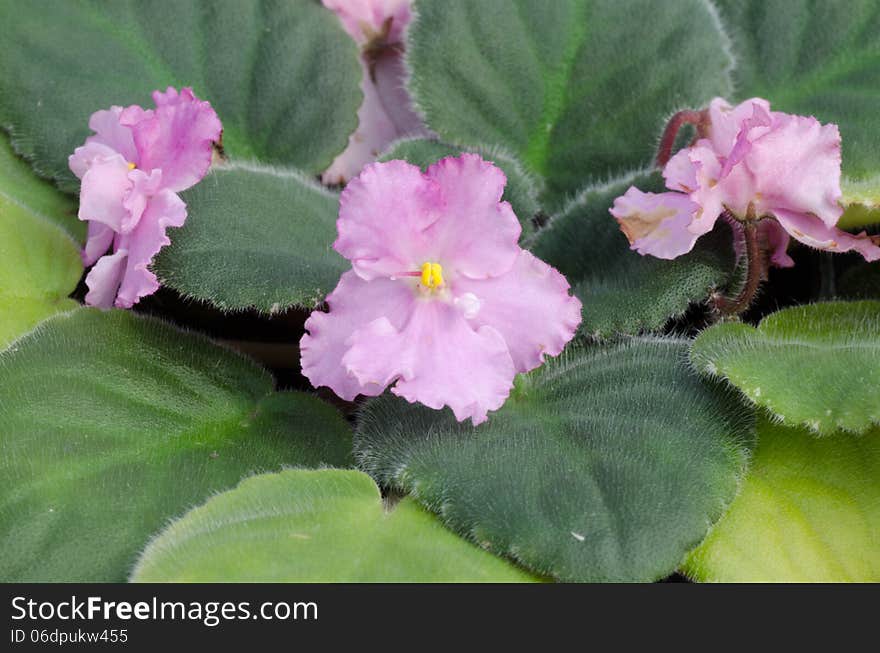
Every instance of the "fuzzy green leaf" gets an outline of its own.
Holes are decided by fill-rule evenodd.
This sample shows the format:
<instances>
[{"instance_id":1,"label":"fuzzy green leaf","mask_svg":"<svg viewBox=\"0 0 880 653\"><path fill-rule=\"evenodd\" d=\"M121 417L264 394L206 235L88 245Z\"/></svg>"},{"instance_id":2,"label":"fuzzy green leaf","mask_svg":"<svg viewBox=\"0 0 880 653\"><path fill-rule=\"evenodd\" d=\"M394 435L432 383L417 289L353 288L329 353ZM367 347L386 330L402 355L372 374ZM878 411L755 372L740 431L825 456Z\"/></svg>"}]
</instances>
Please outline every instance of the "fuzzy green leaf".
<instances>
[{"instance_id":1,"label":"fuzzy green leaf","mask_svg":"<svg viewBox=\"0 0 880 653\"><path fill-rule=\"evenodd\" d=\"M724 378L741 390L745 396L788 424L801 424L822 435L841 429L858 432L880 422L880 308L880 302L834 302L787 308L764 318L757 329L743 323L728 323L717 325L701 333L694 343L691 352L691 360L699 370L709 375Z\"/></svg>"},{"instance_id":2,"label":"fuzzy green leaf","mask_svg":"<svg viewBox=\"0 0 880 653\"><path fill-rule=\"evenodd\" d=\"M849 0L845 2L828 2L824 0L717 0L723 24L730 34L737 65L734 71L735 84L739 98L759 96L769 99L774 109L813 116L822 121L838 123L843 140L843 170L846 175L857 181L880 173L880 114L877 110L877 89L880 85L880 5L874 0Z\"/></svg>"},{"instance_id":3,"label":"fuzzy green leaf","mask_svg":"<svg viewBox=\"0 0 880 653\"><path fill-rule=\"evenodd\" d=\"M379 159L383 161L401 159L425 169L436 161L448 156L457 156L464 152L475 153L499 167L507 176L507 185L502 199L510 203L522 226L522 239L528 238L534 231L535 219L540 210L537 199L538 189L535 181L524 169L522 165L515 157L502 151L498 147L476 146L456 147L436 141L423 139L405 139L395 142Z\"/></svg>"},{"instance_id":4,"label":"fuzzy green leaf","mask_svg":"<svg viewBox=\"0 0 880 653\"><path fill-rule=\"evenodd\" d=\"M682 107L703 105L714 96L730 92L728 70L732 63L713 9L705 0L681 0L674 2L599 0L418 0L416 21L408 36L408 61L413 73L410 88L430 127L445 141L455 144L482 143L499 145L518 156L532 172L546 180L545 198L557 203L589 181L600 180L650 163L658 136L669 113Z\"/></svg>"},{"instance_id":5,"label":"fuzzy green leaf","mask_svg":"<svg viewBox=\"0 0 880 653\"><path fill-rule=\"evenodd\" d=\"M791 428L761 420L758 427L758 441L753 460L740 492L727 513L711 532L703 544L690 555L684 565L684 572L696 580L718 582L880 582L880 475L880 430L875 429L861 436L842 433L832 438L816 438L803 428Z\"/></svg>"},{"instance_id":6,"label":"fuzzy green leaf","mask_svg":"<svg viewBox=\"0 0 880 653\"><path fill-rule=\"evenodd\" d=\"M598 336L610 336L618 333L631 334L660 328L671 318L682 314L692 302L705 300L712 291L728 284L734 269L734 251L729 228L720 223L714 232L701 238L691 253L671 261L641 255L631 250L626 238L609 212L615 198L634 185L645 191L660 190L660 174L638 175L623 181L585 190L544 228L537 233L531 248L535 255L551 264L564 274L583 303L583 332Z\"/></svg>"},{"instance_id":7,"label":"fuzzy green leaf","mask_svg":"<svg viewBox=\"0 0 880 653\"><path fill-rule=\"evenodd\" d=\"M241 309L251 307L267 312L274 312L295 305L314 307L333 289L346 268L345 260L330 248L336 236L338 196L295 172L246 165L230 165L215 168L202 182L183 194L189 213L186 224L171 234L172 244L161 251L155 262L155 269L162 283L188 296L208 301L223 309Z\"/></svg>"},{"instance_id":8,"label":"fuzzy green leaf","mask_svg":"<svg viewBox=\"0 0 880 653\"><path fill-rule=\"evenodd\" d=\"M0 119L12 131L15 145L41 173L76 188L77 183L67 166L67 158L90 132L87 123L92 112L114 105L139 104L152 107L151 90L192 85L197 95L211 102L223 122L225 150L234 158L252 158L295 166L313 174L322 171L343 148L357 124L356 112L362 97L359 87L361 71L355 46L333 14L314 1L167 0L106 2L83 0L59 3L46 0L24 2L0 2Z\"/></svg>"},{"instance_id":9,"label":"fuzzy green leaf","mask_svg":"<svg viewBox=\"0 0 880 653\"><path fill-rule=\"evenodd\" d=\"M272 393L272 377L247 359L215 345L204 338L128 312L81 309L49 319L0 355L0 541L0 580L9 581L123 581L148 538L172 518L255 472L277 470L284 466L346 465L350 454L350 430L341 415L327 404L302 393Z\"/></svg>"},{"instance_id":10,"label":"fuzzy green leaf","mask_svg":"<svg viewBox=\"0 0 880 653\"><path fill-rule=\"evenodd\" d=\"M293 470L246 479L235 489L216 496L170 525L148 545L131 578L136 582L527 582L533 579L524 572L454 535L409 497L387 511L377 486L367 475L354 471L330 470Z\"/></svg>"},{"instance_id":11,"label":"fuzzy green leaf","mask_svg":"<svg viewBox=\"0 0 880 653\"><path fill-rule=\"evenodd\" d=\"M362 467L381 483L405 490L441 516L449 526L492 552L509 557L540 574L568 581L649 581L668 575L703 537L733 497L746 460L753 427L752 412L719 386L702 382L685 364L686 343L672 340L637 340L628 344L577 350L519 379L512 398L480 428L456 422L448 410L440 412L387 395L367 403L355 435L355 455Z\"/></svg>"},{"instance_id":12,"label":"fuzzy green leaf","mask_svg":"<svg viewBox=\"0 0 880 653\"><path fill-rule=\"evenodd\" d=\"M46 182L36 178L28 166L13 153L5 135L0 135L0 349L50 315L76 307L76 303L66 297L75 289L83 270L77 245L61 226L80 235L73 202Z\"/></svg>"}]
</instances>

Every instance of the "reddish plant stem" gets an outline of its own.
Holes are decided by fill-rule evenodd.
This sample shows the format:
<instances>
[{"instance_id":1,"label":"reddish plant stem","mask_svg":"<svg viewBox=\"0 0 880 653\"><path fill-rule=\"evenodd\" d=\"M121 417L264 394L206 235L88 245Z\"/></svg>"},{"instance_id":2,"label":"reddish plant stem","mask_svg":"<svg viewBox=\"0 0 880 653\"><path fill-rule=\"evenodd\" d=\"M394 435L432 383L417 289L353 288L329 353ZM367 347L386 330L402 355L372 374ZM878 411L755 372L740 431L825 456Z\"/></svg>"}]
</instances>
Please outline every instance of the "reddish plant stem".
<instances>
[{"instance_id":1,"label":"reddish plant stem","mask_svg":"<svg viewBox=\"0 0 880 653\"><path fill-rule=\"evenodd\" d=\"M689 124L699 126L702 122L704 118L704 112L692 110L683 110L672 116L665 129L660 142L656 159L656 163L658 167L663 168L671 157L673 147L678 133L682 126Z\"/></svg>"},{"instance_id":2,"label":"reddish plant stem","mask_svg":"<svg viewBox=\"0 0 880 653\"><path fill-rule=\"evenodd\" d=\"M715 303L716 309L724 316L736 315L748 309L752 302L759 286L766 273L766 269L764 253L760 245L758 237L757 221L749 220L741 223L745 241L747 264L747 276L744 286L736 298L719 297Z\"/></svg>"}]
</instances>

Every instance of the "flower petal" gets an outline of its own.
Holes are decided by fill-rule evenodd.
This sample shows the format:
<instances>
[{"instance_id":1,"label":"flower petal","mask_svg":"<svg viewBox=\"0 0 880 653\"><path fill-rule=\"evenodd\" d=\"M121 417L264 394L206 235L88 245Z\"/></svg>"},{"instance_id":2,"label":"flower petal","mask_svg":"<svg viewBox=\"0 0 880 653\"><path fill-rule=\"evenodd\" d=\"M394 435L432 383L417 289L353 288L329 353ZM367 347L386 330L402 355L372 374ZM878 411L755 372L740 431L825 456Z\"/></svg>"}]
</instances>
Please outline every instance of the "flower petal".
<instances>
[{"instance_id":1,"label":"flower petal","mask_svg":"<svg viewBox=\"0 0 880 653\"><path fill-rule=\"evenodd\" d=\"M94 221L89 221L88 226L87 239L82 254L83 265L86 267L93 265L97 260L106 254L113 240L115 233L112 228L100 222Z\"/></svg>"},{"instance_id":2,"label":"flower petal","mask_svg":"<svg viewBox=\"0 0 880 653\"><path fill-rule=\"evenodd\" d=\"M880 259L880 247L877 243L878 237L872 237L863 232L857 235L850 234L835 227L829 227L816 217L810 214L802 214L776 209L774 214L781 225L792 237L809 246L822 250L836 252L857 251L868 261L874 261Z\"/></svg>"},{"instance_id":3,"label":"flower petal","mask_svg":"<svg viewBox=\"0 0 880 653\"><path fill-rule=\"evenodd\" d=\"M140 221L131 233L121 237L120 244L127 248L128 256L125 273L116 298L115 305L121 308L129 308L143 297L153 293L160 287L156 275L147 268L155 255L165 246L171 243L165 232L168 227L179 227L183 225L187 215L185 203L174 192L164 189L149 199Z\"/></svg>"},{"instance_id":4,"label":"flower petal","mask_svg":"<svg viewBox=\"0 0 880 653\"><path fill-rule=\"evenodd\" d=\"M633 249L643 255L649 254L659 258L673 259L690 251L699 237L688 229L699 206L690 200L687 195L675 192L656 193L645 193L634 187L630 187L624 195L616 199L610 211L617 220Z\"/></svg>"},{"instance_id":5,"label":"flower petal","mask_svg":"<svg viewBox=\"0 0 880 653\"><path fill-rule=\"evenodd\" d=\"M483 280L460 278L454 282L453 291L456 296L473 296L477 303L469 322L474 329L486 325L491 326L502 335L518 373L526 372L541 365L545 355L557 356L574 336L581 321L581 302L569 294L569 284L559 272L523 249L510 271L503 275Z\"/></svg>"},{"instance_id":6,"label":"flower petal","mask_svg":"<svg viewBox=\"0 0 880 653\"><path fill-rule=\"evenodd\" d=\"M811 213L821 218L827 227L834 227L844 211L839 202L841 195L840 183L841 165L840 134L835 124L822 125L815 118L774 113L773 129L753 142L744 162L756 179L756 189L760 196L756 203L760 214L769 213L776 209L783 209L792 213Z\"/></svg>"},{"instance_id":7,"label":"flower petal","mask_svg":"<svg viewBox=\"0 0 880 653\"><path fill-rule=\"evenodd\" d=\"M351 347L342 359L346 369L356 377L361 384L384 385L398 379L391 391L411 402L420 402L436 410L449 405L459 422L470 418L475 426L487 420L487 411L499 409L512 389L515 368L503 338L493 327L483 326L474 331L453 304L440 301L424 301L417 304L403 330L394 327L387 318L381 317L353 334L350 340Z\"/></svg>"},{"instance_id":8,"label":"flower petal","mask_svg":"<svg viewBox=\"0 0 880 653\"><path fill-rule=\"evenodd\" d=\"M758 236L762 243L763 249L770 252L770 263L776 267L787 268L794 266L794 260L787 254L787 250L790 240L789 234L785 230L778 221L771 219L763 219L758 224Z\"/></svg>"},{"instance_id":9,"label":"flower petal","mask_svg":"<svg viewBox=\"0 0 880 653\"><path fill-rule=\"evenodd\" d=\"M88 138L86 143L103 144L124 157L126 161L138 164L138 157L131 129L119 121L125 109L118 106L113 106L108 110L101 110L92 114L89 121L89 126L96 134Z\"/></svg>"},{"instance_id":10,"label":"flower petal","mask_svg":"<svg viewBox=\"0 0 880 653\"><path fill-rule=\"evenodd\" d=\"M504 174L499 168L475 154L463 154L457 157L446 157L427 168L427 176L439 185L442 195L441 217L426 230L431 252L428 260L439 261L446 268L475 279L499 276L511 269L520 251L518 240L521 233L521 226L509 203L500 201L507 181Z\"/></svg>"},{"instance_id":11,"label":"flower petal","mask_svg":"<svg viewBox=\"0 0 880 653\"><path fill-rule=\"evenodd\" d=\"M118 290L123 278L128 251L124 249L119 249L114 254L101 257L94 266L86 277L86 281L89 291L85 297L85 304L106 309L113 306Z\"/></svg>"},{"instance_id":12,"label":"flower petal","mask_svg":"<svg viewBox=\"0 0 880 653\"><path fill-rule=\"evenodd\" d=\"M147 112L138 107L130 107L122 112L120 121L131 128L140 158L137 166L146 171L161 169L165 186L176 192L189 188L204 177L211 163L214 142L219 140L222 130L220 121L209 102L199 100L192 92L192 88L183 88L179 93L171 86L163 93L157 90L152 94L157 108Z\"/></svg>"},{"instance_id":13,"label":"flower petal","mask_svg":"<svg viewBox=\"0 0 880 653\"><path fill-rule=\"evenodd\" d=\"M343 274L336 288L327 298L329 312L314 311L305 323L306 332L300 342L302 372L310 381L314 387L327 386L339 396L350 401L360 394L374 396L383 393L385 386L363 385L343 367L342 358L349 349L348 340L354 332L382 316L386 316L395 328L402 328L407 321L416 301L415 289L403 282L380 278L368 282L362 279L352 270Z\"/></svg>"},{"instance_id":14,"label":"flower petal","mask_svg":"<svg viewBox=\"0 0 880 653\"><path fill-rule=\"evenodd\" d=\"M95 159L90 167L83 176L80 193L79 219L85 221L89 220L103 223L117 232L121 231L123 223L128 222L129 214L125 206L125 202L133 183L128 179L129 167L123 155L115 154L110 157Z\"/></svg>"},{"instance_id":15,"label":"flower petal","mask_svg":"<svg viewBox=\"0 0 880 653\"><path fill-rule=\"evenodd\" d=\"M339 218L337 222L338 237L333 246L343 256L351 261L354 270L362 279L369 280L379 277L391 277L409 271L418 270L423 263L429 260L430 243L425 230L438 219L442 201L438 185L423 174L418 167L401 160L369 164L346 187L340 197Z\"/></svg>"},{"instance_id":16,"label":"flower petal","mask_svg":"<svg viewBox=\"0 0 880 653\"><path fill-rule=\"evenodd\" d=\"M709 115L709 124L708 139L711 143L711 148L721 157L726 158L732 151L742 130L743 122L754 117L756 110L770 113L770 105L768 101L761 98L753 98L743 101L734 108L725 100L721 98L715 98L710 103L708 111Z\"/></svg>"},{"instance_id":17,"label":"flower petal","mask_svg":"<svg viewBox=\"0 0 880 653\"><path fill-rule=\"evenodd\" d=\"M366 63L362 61L363 74L361 83L364 99L358 111L359 124L357 130L350 136L348 146L322 175L322 181L326 184L341 184L357 175L366 164L373 161L394 140L402 135L387 114L376 85L372 80Z\"/></svg>"},{"instance_id":18,"label":"flower petal","mask_svg":"<svg viewBox=\"0 0 880 653\"><path fill-rule=\"evenodd\" d=\"M391 44L402 41L403 33L411 19L410 0L322 0L325 7L336 13L346 31L359 45L364 45L380 36L383 42Z\"/></svg>"}]
</instances>

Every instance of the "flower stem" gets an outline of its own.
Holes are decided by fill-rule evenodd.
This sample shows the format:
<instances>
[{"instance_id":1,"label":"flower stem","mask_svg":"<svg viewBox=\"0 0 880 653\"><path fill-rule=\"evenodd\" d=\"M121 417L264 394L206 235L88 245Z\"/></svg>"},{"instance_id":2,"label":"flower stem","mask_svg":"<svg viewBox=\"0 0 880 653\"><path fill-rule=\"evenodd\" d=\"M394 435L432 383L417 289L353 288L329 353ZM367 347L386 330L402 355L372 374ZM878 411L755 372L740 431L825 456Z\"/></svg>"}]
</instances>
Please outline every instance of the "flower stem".
<instances>
[{"instance_id":1,"label":"flower stem","mask_svg":"<svg viewBox=\"0 0 880 653\"><path fill-rule=\"evenodd\" d=\"M663 168L671 157L673 147L678 133L682 126L689 124L698 126L704 121L704 112L692 110L683 110L672 116L665 129L660 142L656 159L656 163L658 167Z\"/></svg>"},{"instance_id":2,"label":"flower stem","mask_svg":"<svg viewBox=\"0 0 880 653\"><path fill-rule=\"evenodd\" d=\"M715 300L715 306L722 316L730 316L739 314L748 309L755 297L758 288L766 273L766 265L764 253L760 246L758 236L757 221L753 220L741 222L745 243L745 253L747 260L747 276L744 286L737 297L731 298L721 296Z\"/></svg>"}]
</instances>

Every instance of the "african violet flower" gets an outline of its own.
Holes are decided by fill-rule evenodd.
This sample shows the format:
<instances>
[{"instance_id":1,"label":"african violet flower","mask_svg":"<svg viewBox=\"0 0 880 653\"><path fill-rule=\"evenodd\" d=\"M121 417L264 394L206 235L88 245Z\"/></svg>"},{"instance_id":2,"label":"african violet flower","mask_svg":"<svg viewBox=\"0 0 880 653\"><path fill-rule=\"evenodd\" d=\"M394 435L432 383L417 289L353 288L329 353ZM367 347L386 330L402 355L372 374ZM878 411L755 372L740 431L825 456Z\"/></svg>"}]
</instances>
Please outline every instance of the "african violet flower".
<instances>
[{"instance_id":1,"label":"african violet flower","mask_svg":"<svg viewBox=\"0 0 880 653\"><path fill-rule=\"evenodd\" d=\"M771 253L770 262L782 268L794 264L786 252L790 236L812 247L835 252L858 251L869 261L880 258L880 247L865 233L854 235L835 228L843 212L840 201L841 151L837 125L822 125L814 118L771 111L768 101L757 98L746 101L735 107L717 97L698 121L698 140L676 153L665 165L663 173L669 193L645 193L633 187L616 200L611 210L635 251L670 260L691 250L697 238L711 230L720 215L746 222L758 219L758 233Z\"/></svg>"},{"instance_id":2,"label":"african violet flower","mask_svg":"<svg viewBox=\"0 0 880 653\"><path fill-rule=\"evenodd\" d=\"M404 37L411 19L411 0L322 0L325 6L336 13L344 28L361 49L361 62L363 70L361 85L364 99L358 111L359 127L350 137L346 150L337 157L321 178L326 184L340 184L356 175L366 163L372 161L393 141L404 136L422 136L430 134L414 110L405 85L406 72L402 58Z\"/></svg>"},{"instance_id":3,"label":"african violet flower","mask_svg":"<svg viewBox=\"0 0 880 653\"><path fill-rule=\"evenodd\" d=\"M569 285L561 274L517 245L521 227L509 204L500 200L507 180L501 170L471 153L437 162L423 174L419 168L401 160L370 164L342 192L335 249L352 263L352 269L343 274L336 289L328 296L329 313L315 311L306 323L306 332L301 341L303 372L315 386L327 386L349 401L359 394L376 396L394 382L393 393L436 409L449 405L459 422L470 417L475 425L487 420L487 411L498 409L509 394L515 374L539 367L545 355L556 356L573 336L581 318L581 303L568 294Z\"/></svg>"},{"instance_id":4,"label":"african violet flower","mask_svg":"<svg viewBox=\"0 0 880 653\"><path fill-rule=\"evenodd\" d=\"M186 206L177 193L192 186L204 177L211 163L214 142L220 139L221 124L210 104L195 97L189 87L179 93L170 86L165 92L155 91L152 96L157 108L148 110L136 105L124 108L116 106L93 113L88 124L95 133L69 157L69 167L81 180L79 219L89 223L83 261L86 266L95 264L85 280L90 290L84 301L92 306L128 308L159 288L158 280L148 267L156 253L169 242L165 228L182 226L187 216Z\"/></svg>"}]
</instances>

